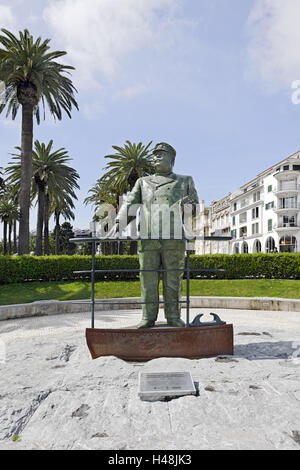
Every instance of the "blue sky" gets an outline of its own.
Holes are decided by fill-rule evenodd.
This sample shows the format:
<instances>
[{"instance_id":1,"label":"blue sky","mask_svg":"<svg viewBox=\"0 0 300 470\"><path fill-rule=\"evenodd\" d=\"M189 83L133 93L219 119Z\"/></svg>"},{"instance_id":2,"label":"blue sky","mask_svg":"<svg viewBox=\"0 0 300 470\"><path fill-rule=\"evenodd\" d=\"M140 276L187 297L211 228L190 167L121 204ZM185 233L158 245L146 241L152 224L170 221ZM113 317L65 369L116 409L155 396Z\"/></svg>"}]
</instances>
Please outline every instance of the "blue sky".
<instances>
[{"instance_id":1,"label":"blue sky","mask_svg":"<svg viewBox=\"0 0 300 470\"><path fill-rule=\"evenodd\" d=\"M105 163L104 155L110 154L112 145L122 145L127 140L144 143L166 141L177 149L176 173L193 175L199 196L207 205L233 191L265 169L300 149L300 106L292 103L292 82L300 79L299 29L300 11L300 0L35 0L0 0L0 25L15 32L26 27L36 36L50 37L52 49L66 50L68 54L63 62L76 66L73 79L78 91L79 112L75 111L71 120L67 117L55 124L50 116L39 126L35 125L34 138L47 142L52 138L56 147L65 147L73 159L73 165L81 175L74 227L87 228L93 214L91 208L82 205L88 190L102 174ZM0 115L0 166L6 165L15 146L20 145L20 118L13 122ZM35 228L35 209L32 209L31 228Z\"/></svg>"}]
</instances>

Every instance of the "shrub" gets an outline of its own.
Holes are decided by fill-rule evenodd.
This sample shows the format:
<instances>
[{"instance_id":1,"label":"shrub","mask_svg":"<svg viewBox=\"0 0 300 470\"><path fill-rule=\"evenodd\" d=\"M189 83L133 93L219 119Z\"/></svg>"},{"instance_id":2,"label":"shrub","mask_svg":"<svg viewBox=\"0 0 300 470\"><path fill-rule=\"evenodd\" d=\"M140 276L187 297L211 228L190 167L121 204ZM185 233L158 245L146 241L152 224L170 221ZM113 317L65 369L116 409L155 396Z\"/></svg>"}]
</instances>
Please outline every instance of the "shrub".
<instances>
[{"instance_id":1,"label":"shrub","mask_svg":"<svg viewBox=\"0 0 300 470\"><path fill-rule=\"evenodd\" d=\"M191 278L199 277L223 279L266 278L291 279L300 279L300 253L260 254L218 255L191 255L191 269L225 269L225 272L191 272ZM17 283L28 281L51 281L90 280L90 273L74 273L78 271L87 271L91 269L91 256L59 256L37 257L24 255L19 257L7 256L0 256L0 284ZM96 280L129 280L138 279L138 273L129 273L128 269L139 269L138 256L116 256L95 256L95 262L96 270L124 270L124 272L108 272L96 273Z\"/></svg>"},{"instance_id":2,"label":"shrub","mask_svg":"<svg viewBox=\"0 0 300 470\"><path fill-rule=\"evenodd\" d=\"M88 280L92 277L87 273L74 273L77 271L87 271L91 270L91 256L77 256L79 255L69 256L65 255L61 256L50 256L38 257L25 255L20 257L4 256L0 256L0 284L16 283L28 281L51 281ZM124 269L125 270L139 268L138 256L95 256L95 266L96 270ZM130 273L126 271L122 273L96 273L96 280L108 280L117 279L130 280L138 278L138 273Z\"/></svg>"},{"instance_id":3,"label":"shrub","mask_svg":"<svg viewBox=\"0 0 300 470\"><path fill-rule=\"evenodd\" d=\"M202 272L201 275L209 278L226 279L264 278L291 279L300 279L300 253L288 253L270 254L256 253L258 254L216 255L191 256L191 268L218 269L225 269L225 272L209 273ZM191 273L191 277L197 277L198 273Z\"/></svg>"}]
</instances>

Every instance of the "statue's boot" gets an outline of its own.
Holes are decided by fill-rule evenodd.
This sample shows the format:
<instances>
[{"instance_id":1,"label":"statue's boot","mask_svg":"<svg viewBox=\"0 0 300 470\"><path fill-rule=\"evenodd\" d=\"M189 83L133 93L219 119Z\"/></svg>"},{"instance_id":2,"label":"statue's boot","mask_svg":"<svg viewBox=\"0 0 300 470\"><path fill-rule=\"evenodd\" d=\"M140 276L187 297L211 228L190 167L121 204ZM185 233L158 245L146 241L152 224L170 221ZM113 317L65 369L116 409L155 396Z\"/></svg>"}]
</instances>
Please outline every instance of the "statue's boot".
<instances>
[{"instance_id":1,"label":"statue's boot","mask_svg":"<svg viewBox=\"0 0 300 470\"><path fill-rule=\"evenodd\" d=\"M143 318L141 322L137 325L137 329L144 329L153 327L155 324L155 319L151 319Z\"/></svg>"},{"instance_id":2,"label":"statue's boot","mask_svg":"<svg viewBox=\"0 0 300 470\"><path fill-rule=\"evenodd\" d=\"M168 325L172 326L173 327L185 327L185 325L184 321L179 318L181 317L167 317L167 321Z\"/></svg>"}]
</instances>

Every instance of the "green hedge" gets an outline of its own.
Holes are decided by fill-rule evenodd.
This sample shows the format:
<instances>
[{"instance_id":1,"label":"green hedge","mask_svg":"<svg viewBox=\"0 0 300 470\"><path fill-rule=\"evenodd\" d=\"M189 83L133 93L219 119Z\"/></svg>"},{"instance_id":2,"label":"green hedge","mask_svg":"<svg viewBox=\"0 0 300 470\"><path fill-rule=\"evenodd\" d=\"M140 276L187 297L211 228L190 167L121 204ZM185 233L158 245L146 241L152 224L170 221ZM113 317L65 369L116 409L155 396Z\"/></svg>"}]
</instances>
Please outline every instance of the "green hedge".
<instances>
[{"instance_id":1,"label":"green hedge","mask_svg":"<svg viewBox=\"0 0 300 470\"><path fill-rule=\"evenodd\" d=\"M225 269L226 273L200 273L201 277L227 279L259 278L300 279L300 253L291 254L286 253L278 254L251 254L229 255L215 255L191 256L191 268L214 269ZM91 269L91 256L53 256L43 257L21 256L17 257L7 256L0 256L0 284L17 283L28 281L64 281L84 279L90 279L90 275L82 274L74 274L74 271L83 271ZM100 270L115 269L125 269L124 273L96 273L96 280L130 280L138 278L138 274L126 272L127 269L139 269L138 256L96 256L96 269ZM197 273L191 273L192 279L200 275Z\"/></svg>"},{"instance_id":2,"label":"green hedge","mask_svg":"<svg viewBox=\"0 0 300 470\"><path fill-rule=\"evenodd\" d=\"M291 253L265 254L260 253L256 254L222 255L191 256L191 267L197 268L214 269L225 269L225 273L217 273L214 275L207 274L207 277L214 277L218 279L238 279L253 278L300 279L300 253ZM191 277L195 277L194 272Z\"/></svg>"},{"instance_id":3,"label":"green hedge","mask_svg":"<svg viewBox=\"0 0 300 470\"><path fill-rule=\"evenodd\" d=\"M91 269L91 256L81 256L76 255L72 256L45 256L41 257L29 256L21 256L17 257L5 256L0 256L0 284L16 283L27 281L54 281L86 279L90 279L90 275L86 274L74 274L74 271L85 271ZM108 269L137 269L139 265L137 256L96 256L96 261L95 265L97 270ZM97 273L95 278L99 280L103 279L110 280L120 279L127 280L136 279L136 274L126 272L121 274L115 273Z\"/></svg>"}]
</instances>

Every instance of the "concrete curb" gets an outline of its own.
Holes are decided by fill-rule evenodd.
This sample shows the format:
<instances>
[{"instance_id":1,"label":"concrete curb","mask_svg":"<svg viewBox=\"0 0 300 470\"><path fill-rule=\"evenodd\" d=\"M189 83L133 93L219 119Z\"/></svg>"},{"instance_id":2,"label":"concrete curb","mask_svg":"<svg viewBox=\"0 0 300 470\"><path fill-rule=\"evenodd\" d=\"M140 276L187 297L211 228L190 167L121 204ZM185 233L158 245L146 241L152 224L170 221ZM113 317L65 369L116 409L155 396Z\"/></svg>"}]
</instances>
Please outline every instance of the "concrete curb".
<instances>
[{"instance_id":1,"label":"concrete curb","mask_svg":"<svg viewBox=\"0 0 300 470\"><path fill-rule=\"evenodd\" d=\"M300 312L300 299L265 298L229 297L198 297L190 297L190 308L212 308L250 310L287 311ZM39 316L54 315L69 313L80 313L87 312L91 309L88 301L65 301L49 300L47 301L41 301L30 303L4 306L0 306L0 321L19 318ZM140 301L140 298L133 298L111 299L104 299L106 304L95 304L95 311L109 311L129 309L139 309L142 307L131 302ZM120 302L125 302L121 305L117 304Z\"/></svg>"}]
</instances>

